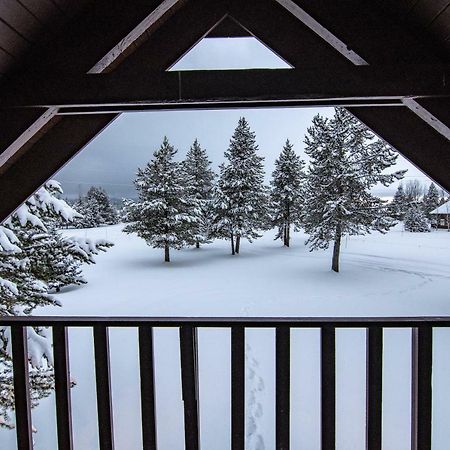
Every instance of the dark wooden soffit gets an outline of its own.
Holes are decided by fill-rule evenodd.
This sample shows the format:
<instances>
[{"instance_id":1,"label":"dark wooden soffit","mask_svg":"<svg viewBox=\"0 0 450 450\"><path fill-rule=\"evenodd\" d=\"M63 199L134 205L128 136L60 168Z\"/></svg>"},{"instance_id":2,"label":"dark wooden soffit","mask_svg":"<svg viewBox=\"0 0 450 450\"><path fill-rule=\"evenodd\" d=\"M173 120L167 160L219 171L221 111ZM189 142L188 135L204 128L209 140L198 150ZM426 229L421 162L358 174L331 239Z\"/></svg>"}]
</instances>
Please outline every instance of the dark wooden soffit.
<instances>
[{"instance_id":1,"label":"dark wooden soffit","mask_svg":"<svg viewBox=\"0 0 450 450\"><path fill-rule=\"evenodd\" d=\"M433 178L441 187L450 192L450 141L431 127L411 111L406 108L391 108L387 107L367 108L348 108L353 115L370 128L380 137L386 141L396 149L406 158L425 173Z\"/></svg>"},{"instance_id":2,"label":"dark wooden soffit","mask_svg":"<svg viewBox=\"0 0 450 450\"><path fill-rule=\"evenodd\" d=\"M116 115L112 114L68 117L60 117L52 127L51 132L46 133L14 162L6 167L0 167L0 215L0 221L4 220L40 186L44 183L57 171L61 168L74 156L80 151L107 126L115 119Z\"/></svg>"}]
</instances>

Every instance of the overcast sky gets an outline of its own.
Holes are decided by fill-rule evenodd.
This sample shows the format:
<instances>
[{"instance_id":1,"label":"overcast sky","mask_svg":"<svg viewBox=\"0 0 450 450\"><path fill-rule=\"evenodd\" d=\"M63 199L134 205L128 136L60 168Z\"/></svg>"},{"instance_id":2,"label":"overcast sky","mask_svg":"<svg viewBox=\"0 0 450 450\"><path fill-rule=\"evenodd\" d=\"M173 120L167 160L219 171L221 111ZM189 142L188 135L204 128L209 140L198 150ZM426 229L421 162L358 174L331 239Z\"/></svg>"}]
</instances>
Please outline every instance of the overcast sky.
<instances>
[{"instance_id":1,"label":"overcast sky","mask_svg":"<svg viewBox=\"0 0 450 450\"><path fill-rule=\"evenodd\" d=\"M53 177L61 181L66 195L72 197L84 194L91 185L103 186L113 197L130 197L136 195L132 183L138 167L144 166L151 158L153 153L160 145L165 135L179 151L178 158L182 160L195 138L199 139L202 147L206 148L215 170L223 160L223 154L240 117L245 116L255 132L261 155L265 157L267 182L273 169L273 165L287 138L292 142L297 153L306 159L303 142L306 131L314 115L318 113L329 116L333 114L332 108L286 108L282 109L269 109L198 111L172 111L123 114L117 119L80 153ZM279 59L254 39L212 39L204 40L172 68L179 70L197 68L206 68L210 69L225 68L286 67L285 63ZM397 169L408 169L407 179L416 178L428 184L428 178L403 158L399 156ZM373 191L378 195L390 196L395 190L395 186L389 189L380 188Z\"/></svg>"}]
</instances>

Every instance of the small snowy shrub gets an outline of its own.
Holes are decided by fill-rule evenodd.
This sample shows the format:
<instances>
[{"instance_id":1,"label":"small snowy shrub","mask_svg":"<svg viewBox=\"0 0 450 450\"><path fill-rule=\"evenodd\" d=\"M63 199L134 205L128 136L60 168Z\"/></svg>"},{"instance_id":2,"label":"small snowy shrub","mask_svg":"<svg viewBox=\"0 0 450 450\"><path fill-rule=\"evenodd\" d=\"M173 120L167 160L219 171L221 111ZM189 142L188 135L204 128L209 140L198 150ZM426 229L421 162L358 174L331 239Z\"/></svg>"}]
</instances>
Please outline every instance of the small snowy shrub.
<instances>
[{"instance_id":1,"label":"small snowy shrub","mask_svg":"<svg viewBox=\"0 0 450 450\"><path fill-rule=\"evenodd\" d=\"M424 212L417 206L413 206L409 208L405 215L404 222L404 227L406 231L415 232L426 232L430 231L429 227L429 223Z\"/></svg>"}]
</instances>

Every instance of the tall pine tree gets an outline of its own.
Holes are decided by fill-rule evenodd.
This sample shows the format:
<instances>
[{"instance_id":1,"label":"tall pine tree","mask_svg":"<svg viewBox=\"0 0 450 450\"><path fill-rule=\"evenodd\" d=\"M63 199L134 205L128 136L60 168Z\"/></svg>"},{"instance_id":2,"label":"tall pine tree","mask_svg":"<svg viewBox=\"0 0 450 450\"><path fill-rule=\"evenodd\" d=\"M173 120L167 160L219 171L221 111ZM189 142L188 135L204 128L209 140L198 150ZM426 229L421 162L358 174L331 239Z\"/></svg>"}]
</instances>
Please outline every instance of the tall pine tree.
<instances>
[{"instance_id":1,"label":"tall pine tree","mask_svg":"<svg viewBox=\"0 0 450 450\"><path fill-rule=\"evenodd\" d=\"M105 241L92 241L88 239L67 237L58 232L55 225L64 222L71 222L80 215L58 196L63 192L59 184L51 179L12 214L0 227L0 316L30 315L37 306L59 305L58 301L50 294L51 290L69 284L78 284L81 277L81 262L94 262L93 255L113 244ZM29 329L30 394L33 407L37 405L39 400L51 394L54 384L51 347L47 329L37 327ZM0 414L0 426L12 427L12 411L14 405L13 379L10 346L10 329L0 327Z\"/></svg>"},{"instance_id":2,"label":"tall pine tree","mask_svg":"<svg viewBox=\"0 0 450 450\"><path fill-rule=\"evenodd\" d=\"M211 162L208 157L206 150L202 149L196 138L186 155L183 166L186 177L187 188L191 196L196 199L201 213L197 232L198 238L195 244L198 249L201 243L207 243L210 233L211 206L213 183L215 175L211 168Z\"/></svg>"},{"instance_id":3,"label":"tall pine tree","mask_svg":"<svg viewBox=\"0 0 450 450\"><path fill-rule=\"evenodd\" d=\"M254 132L252 132L246 119L241 117L230 141L228 150L224 154L228 163L220 165L220 176L214 194L214 207L213 230L215 237L229 239L231 243L231 254L239 254L241 238L251 241L261 236L258 232L266 227L267 221L267 212L268 192L263 183L264 177L263 157L259 156Z\"/></svg>"},{"instance_id":4,"label":"tall pine tree","mask_svg":"<svg viewBox=\"0 0 450 450\"><path fill-rule=\"evenodd\" d=\"M177 152L165 136L160 148L154 152L153 159L143 169L139 169L135 183L139 196L139 201L127 201L128 219L132 222L123 229L127 233L135 233L154 248L164 248L165 254L165 262L170 262L170 248L178 249L194 244L203 238L199 233L199 227L201 211L197 201L191 194L187 186L186 179L182 164L173 160Z\"/></svg>"},{"instance_id":5,"label":"tall pine tree","mask_svg":"<svg viewBox=\"0 0 450 450\"><path fill-rule=\"evenodd\" d=\"M299 216L303 201L303 183L305 179L305 175L303 171L305 164L303 160L294 152L292 144L287 140L279 157L275 162L275 169L272 174L271 187L272 185L270 208L272 225L277 227L278 231L275 239L282 239L284 246L290 247L290 233L291 225L299 225L300 220Z\"/></svg>"},{"instance_id":6,"label":"tall pine tree","mask_svg":"<svg viewBox=\"0 0 450 450\"><path fill-rule=\"evenodd\" d=\"M306 195L305 213L303 219L305 230L310 235L307 241L311 250L323 248L328 248L330 241L334 241L332 264L332 270L338 272L341 240L343 235L358 235L368 233L372 230L386 232L394 223L386 216L387 212L384 202L370 193L370 189L378 183L387 186L394 181L403 177L404 170L385 175L384 171L396 163L397 155L387 144L375 138L371 132L343 108L336 108L333 119L327 119L319 115L315 116L305 138L306 152L310 158Z\"/></svg>"},{"instance_id":7,"label":"tall pine tree","mask_svg":"<svg viewBox=\"0 0 450 450\"><path fill-rule=\"evenodd\" d=\"M428 190L423 199L423 204L422 204L424 212L428 219L430 219L430 212L437 208L439 206L440 200L439 193L434 183L431 183Z\"/></svg>"},{"instance_id":8,"label":"tall pine tree","mask_svg":"<svg viewBox=\"0 0 450 450\"><path fill-rule=\"evenodd\" d=\"M404 191L402 183L400 183L395 193L392 201L389 206L389 212L392 217L398 220L403 220L406 212L408 210L409 204L408 200Z\"/></svg>"}]
</instances>

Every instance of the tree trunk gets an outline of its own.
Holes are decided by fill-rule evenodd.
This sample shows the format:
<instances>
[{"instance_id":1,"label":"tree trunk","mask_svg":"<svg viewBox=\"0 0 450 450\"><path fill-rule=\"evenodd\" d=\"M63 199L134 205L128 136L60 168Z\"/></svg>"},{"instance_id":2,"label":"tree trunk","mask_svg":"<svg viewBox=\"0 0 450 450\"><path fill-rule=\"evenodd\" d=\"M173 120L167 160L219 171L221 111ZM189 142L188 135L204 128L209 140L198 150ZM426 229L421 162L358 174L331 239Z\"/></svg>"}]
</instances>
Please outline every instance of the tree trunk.
<instances>
[{"instance_id":1,"label":"tree trunk","mask_svg":"<svg viewBox=\"0 0 450 450\"><path fill-rule=\"evenodd\" d=\"M231 233L231 247L232 255L235 255L234 237L233 233Z\"/></svg>"},{"instance_id":2,"label":"tree trunk","mask_svg":"<svg viewBox=\"0 0 450 450\"><path fill-rule=\"evenodd\" d=\"M237 235L236 238L236 254L239 254L240 248L240 235Z\"/></svg>"},{"instance_id":3,"label":"tree trunk","mask_svg":"<svg viewBox=\"0 0 450 450\"><path fill-rule=\"evenodd\" d=\"M196 248L199 249L200 248L200 244L198 240L196 243Z\"/></svg>"},{"instance_id":4,"label":"tree trunk","mask_svg":"<svg viewBox=\"0 0 450 450\"><path fill-rule=\"evenodd\" d=\"M333 253L332 266L332 270L336 272L339 272L339 258L340 254L341 234L341 226L339 223L336 228L336 232L335 236Z\"/></svg>"},{"instance_id":5,"label":"tree trunk","mask_svg":"<svg viewBox=\"0 0 450 450\"><path fill-rule=\"evenodd\" d=\"M164 249L165 247L165 262L170 262L170 249L168 244L166 242Z\"/></svg>"},{"instance_id":6,"label":"tree trunk","mask_svg":"<svg viewBox=\"0 0 450 450\"><path fill-rule=\"evenodd\" d=\"M290 245L290 224L287 224L286 227L286 242L285 244L288 248Z\"/></svg>"}]
</instances>

